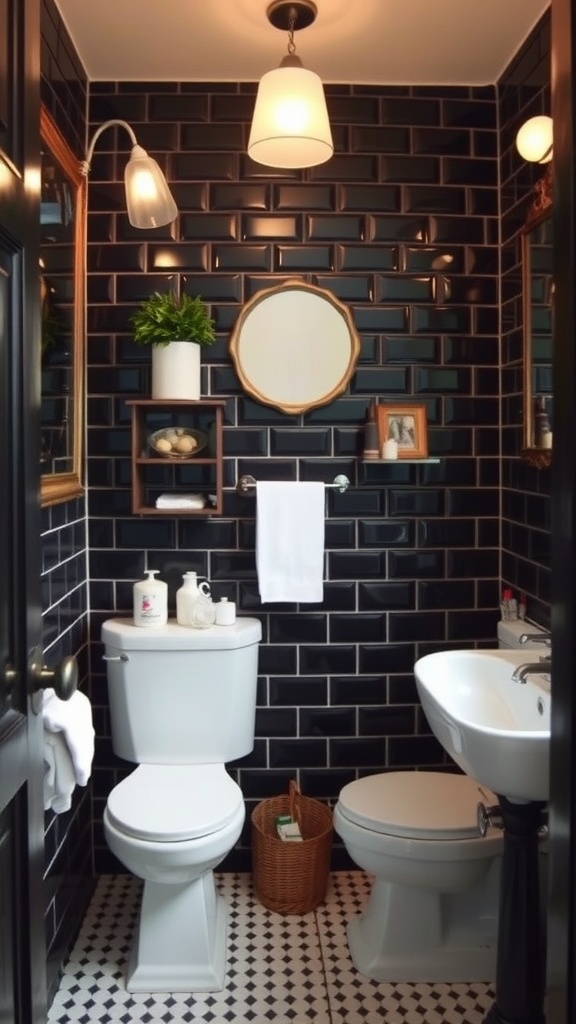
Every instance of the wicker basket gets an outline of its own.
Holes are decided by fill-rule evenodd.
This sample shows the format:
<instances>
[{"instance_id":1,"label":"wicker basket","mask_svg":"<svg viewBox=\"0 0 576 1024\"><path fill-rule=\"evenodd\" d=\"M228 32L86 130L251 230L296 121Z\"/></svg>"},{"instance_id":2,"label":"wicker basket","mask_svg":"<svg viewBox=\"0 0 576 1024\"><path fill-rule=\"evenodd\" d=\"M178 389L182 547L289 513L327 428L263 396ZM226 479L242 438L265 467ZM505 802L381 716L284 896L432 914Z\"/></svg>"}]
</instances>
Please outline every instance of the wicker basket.
<instances>
[{"instance_id":1,"label":"wicker basket","mask_svg":"<svg viewBox=\"0 0 576 1024\"><path fill-rule=\"evenodd\" d=\"M319 801L301 795L295 782L291 782L289 794L264 800L256 806L252 814L252 861L254 889L257 897L266 908L283 914L303 914L315 909L325 898L329 874L332 839L332 813L329 807ZM297 821L303 838L303 842L286 842L279 838L276 829L276 816L289 813Z\"/></svg>"}]
</instances>

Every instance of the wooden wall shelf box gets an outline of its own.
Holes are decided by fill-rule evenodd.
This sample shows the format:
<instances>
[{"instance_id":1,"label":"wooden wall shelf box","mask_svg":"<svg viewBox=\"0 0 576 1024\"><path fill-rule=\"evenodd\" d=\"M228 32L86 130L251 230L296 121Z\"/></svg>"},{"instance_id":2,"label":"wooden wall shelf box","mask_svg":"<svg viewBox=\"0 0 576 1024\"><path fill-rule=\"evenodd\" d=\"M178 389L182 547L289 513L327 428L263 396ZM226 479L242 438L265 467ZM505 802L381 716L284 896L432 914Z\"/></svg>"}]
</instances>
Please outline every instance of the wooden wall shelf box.
<instances>
[{"instance_id":1,"label":"wooden wall shelf box","mask_svg":"<svg viewBox=\"0 0 576 1024\"><path fill-rule=\"evenodd\" d=\"M132 415L132 449L131 459L132 481L132 513L139 515L173 517L171 516L206 517L222 515L223 509L223 460L222 437L225 399L200 399L196 401L138 399L128 401ZM188 458L168 458L157 455L149 448L148 437L156 430L172 426L191 427L206 433L209 439L208 447L196 456ZM157 497L164 493L184 494L197 493L213 495L215 500L201 509L179 508L157 508L155 504Z\"/></svg>"}]
</instances>

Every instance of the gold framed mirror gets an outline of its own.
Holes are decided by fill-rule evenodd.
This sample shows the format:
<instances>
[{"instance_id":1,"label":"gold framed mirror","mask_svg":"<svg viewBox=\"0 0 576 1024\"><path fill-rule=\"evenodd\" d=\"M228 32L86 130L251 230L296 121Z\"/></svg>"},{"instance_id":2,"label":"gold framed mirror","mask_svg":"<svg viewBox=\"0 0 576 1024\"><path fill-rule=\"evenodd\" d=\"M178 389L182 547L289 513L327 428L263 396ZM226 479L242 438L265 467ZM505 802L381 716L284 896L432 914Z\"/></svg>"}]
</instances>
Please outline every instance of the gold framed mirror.
<instances>
[{"instance_id":1,"label":"gold framed mirror","mask_svg":"<svg viewBox=\"0 0 576 1024\"><path fill-rule=\"evenodd\" d=\"M553 269L552 202L552 171L550 165L547 172L536 184L534 199L521 234L522 283L523 305L523 441L522 458L536 468L545 468L551 465L553 434L553 302L554 292Z\"/></svg>"},{"instance_id":2,"label":"gold framed mirror","mask_svg":"<svg viewBox=\"0 0 576 1024\"><path fill-rule=\"evenodd\" d=\"M40 120L42 150L40 219L41 223L40 260L40 285L42 336L41 399L41 503L43 507L68 500L83 493L84 354L85 344L85 254L86 180L80 171L80 165L47 110L41 105Z\"/></svg>"},{"instance_id":3,"label":"gold framed mirror","mask_svg":"<svg viewBox=\"0 0 576 1024\"><path fill-rule=\"evenodd\" d=\"M263 404L272 406L289 415L298 414L329 403L344 391L354 372L360 349L360 343L350 310L329 291L298 280L289 280L280 285L259 291L244 306L232 332L229 349L236 372L245 392Z\"/></svg>"}]
</instances>

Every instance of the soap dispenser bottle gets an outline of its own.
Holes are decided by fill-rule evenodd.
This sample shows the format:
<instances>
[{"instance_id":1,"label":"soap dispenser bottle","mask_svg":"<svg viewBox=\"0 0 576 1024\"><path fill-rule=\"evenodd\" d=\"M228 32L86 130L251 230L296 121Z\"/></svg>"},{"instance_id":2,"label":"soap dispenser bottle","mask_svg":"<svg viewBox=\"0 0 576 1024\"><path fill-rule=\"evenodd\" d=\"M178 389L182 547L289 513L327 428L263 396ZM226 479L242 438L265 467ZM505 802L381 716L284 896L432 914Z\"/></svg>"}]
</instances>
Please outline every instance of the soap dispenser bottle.
<instances>
[{"instance_id":1,"label":"soap dispenser bottle","mask_svg":"<svg viewBox=\"0 0 576 1024\"><path fill-rule=\"evenodd\" d=\"M136 626L145 627L159 627L165 625L168 620L168 587L166 583L154 578L160 570L146 570L147 578L135 583L133 589L133 621Z\"/></svg>"},{"instance_id":2,"label":"soap dispenser bottle","mask_svg":"<svg viewBox=\"0 0 576 1024\"><path fill-rule=\"evenodd\" d=\"M183 583L176 594L176 613L177 623L184 626L190 626L192 623L192 609L200 593L197 582L197 571L188 571L183 576Z\"/></svg>"}]
</instances>

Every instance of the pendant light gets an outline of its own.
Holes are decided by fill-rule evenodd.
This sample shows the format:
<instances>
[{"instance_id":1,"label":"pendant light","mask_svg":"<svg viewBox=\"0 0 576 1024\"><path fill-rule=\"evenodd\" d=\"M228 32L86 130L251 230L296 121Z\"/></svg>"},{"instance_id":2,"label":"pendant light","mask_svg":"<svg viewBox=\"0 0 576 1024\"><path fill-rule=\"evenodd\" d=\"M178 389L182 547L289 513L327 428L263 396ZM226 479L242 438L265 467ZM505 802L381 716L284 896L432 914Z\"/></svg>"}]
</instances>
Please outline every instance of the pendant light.
<instances>
[{"instance_id":1,"label":"pendant light","mask_svg":"<svg viewBox=\"0 0 576 1024\"><path fill-rule=\"evenodd\" d=\"M87 177L89 173L95 145L102 132L109 127L116 126L123 127L129 134L133 148L124 173L127 213L132 226L141 229L156 228L170 223L176 218L178 211L163 173L157 162L138 144L134 132L127 122L120 120L108 120L96 130L88 148L86 159L81 164L81 172Z\"/></svg>"},{"instance_id":2,"label":"pendant light","mask_svg":"<svg viewBox=\"0 0 576 1024\"><path fill-rule=\"evenodd\" d=\"M259 84L248 146L248 154L254 161L272 167L291 169L312 167L323 163L331 157L334 149L322 81L317 74L304 68L300 59L295 53L294 32L313 24L317 14L316 5L310 0L274 0L267 9L267 16L272 26L289 32L288 54L277 68L264 74Z\"/></svg>"}]
</instances>

